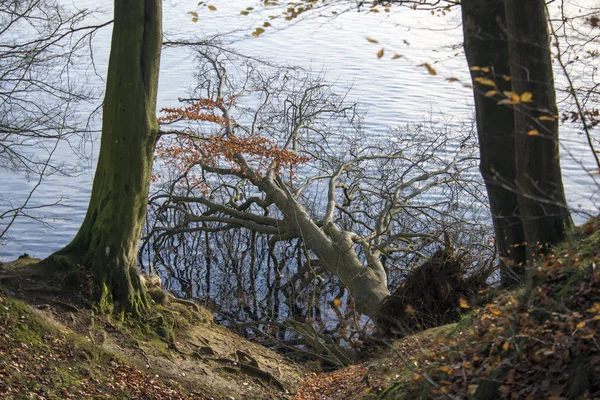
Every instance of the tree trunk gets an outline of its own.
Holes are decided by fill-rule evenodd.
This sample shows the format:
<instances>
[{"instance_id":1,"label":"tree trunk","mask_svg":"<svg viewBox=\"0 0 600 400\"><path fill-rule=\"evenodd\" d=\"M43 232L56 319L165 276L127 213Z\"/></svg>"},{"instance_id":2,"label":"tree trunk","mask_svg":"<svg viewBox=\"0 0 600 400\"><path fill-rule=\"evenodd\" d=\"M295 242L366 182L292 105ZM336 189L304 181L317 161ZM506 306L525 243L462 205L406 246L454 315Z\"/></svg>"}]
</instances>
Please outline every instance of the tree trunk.
<instances>
[{"instance_id":1,"label":"tree trunk","mask_svg":"<svg viewBox=\"0 0 600 400\"><path fill-rule=\"evenodd\" d=\"M129 312L137 317L147 309L148 302L136 268L136 258L143 225L145 219L155 144L158 136L158 127L156 119L156 101L162 33L162 0L136 0L122 1L114 0L114 23L103 112L103 120L100 152L90 201L85 219L73 241L54 256L64 255L90 269L98 285L98 300L105 311L115 309Z\"/></svg>"},{"instance_id":2,"label":"tree trunk","mask_svg":"<svg viewBox=\"0 0 600 400\"><path fill-rule=\"evenodd\" d=\"M564 239L567 230L572 224L563 189L559 159L558 120L539 120L540 116L558 117L556 102L546 11L544 0L505 0L506 22L511 75L512 79L512 90L518 94L529 92L533 95L533 103L522 103L515 106L515 148L517 183L519 210L527 244L527 255L529 262L539 253L545 253L550 246L558 243Z\"/></svg>"},{"instance_id":3,"label":"tree trunk","mask_svg":"<svg viewBox=\"0 0 600 400\"><path fill-rule=\"evenodd\" d=\"M509 286L519 282L524 273L524 266L526 262L525 237L518 209L518 200L515 186L516 178L514 123L514 112L510 107L497 105L497 100L483 95L487 89L477 83L474 79L481 76L488 77L496 82L498 91L510 90L510 83L503 78L510 75L509 59L505 28L504 0L463 0L461 4L462 12L465 54L471 71L480 151L480 171L486 185L494 227L497 247L501 260L501 282L503 286ZM490 72L483 72L474 67L490 67Z\"/></svg>"},{"instance_id":4,"label":"tree trunk","mask_svg":"<svg viewBox=\"0 0 600 400\"><path fill-rule=\"evenodd\" d=\"M335 274L348 289L352 297L358 311L372 318L376 316L378 306L383 299L390 294L387 285L387 279L382 267L377 269L370 265L364 265L358 257L355 251L353 242L349 233L338 230L332 226L320 228L301 205L278 186L272 176L268 176L255 183L262 189L284 215L286 219L296 232L298 237L302 239L308 249L314 253L322 264L330 273Z\"/></svg>"}]
</instances>

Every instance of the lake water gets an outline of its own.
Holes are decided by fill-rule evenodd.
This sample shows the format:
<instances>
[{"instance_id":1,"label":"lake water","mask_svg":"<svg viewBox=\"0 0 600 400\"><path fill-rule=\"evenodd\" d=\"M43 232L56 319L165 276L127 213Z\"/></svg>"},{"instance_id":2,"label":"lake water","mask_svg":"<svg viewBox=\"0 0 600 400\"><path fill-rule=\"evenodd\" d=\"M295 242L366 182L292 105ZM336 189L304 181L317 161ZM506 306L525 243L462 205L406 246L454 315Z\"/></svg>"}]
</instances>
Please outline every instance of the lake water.
<instances>
[{"instance_id":1,"label":"lake water","mask_svg":"<svg viewBox=\"0 0 600 400\"><path fill-rule=\"evenodd\" d=\"M470 81L461 45L462 35L459 16L455 12L445 16L433 16L424 11L396 10L390 15L348 12L334 19L314 18L292 24L282 21L271 21L275 27L286 27L281 30L272 28L256 39L249 34L268 18L268 14L244 17L239 12L249 6L257 6L256 1L213 1L219 10L198 9L194 1L168 1L164 2L165 37L170 40L226 34L225 40L233 42L232 46L242 53L282 64L298 65L318 71L343 88L351 87L349 98L368 111L365 124L372 137L384 140L388 127L433 119L459 127L469 122L473 114L471 89L461 85ZM57 157L74 167L79 172L70 177L50 176L37 190L32 204L48 204L63 198L63 206L46 208L41 214L48 225L30 219L20 218L11 229L8 238L0 244L0 260L8 261L26 252L35 257L44 257L68 243L76 232L85 214L91 189L95 160L81 161L72 155L68 146L62 146ZM573 127L563 126L561 133L561 158L564 183L569 205L574 209L581 209L591 214L597 213L600 200L598 185L583 168L592 166L591 154L582 135ZM162 55L158 108L176 105L178 98L185 97L193 83L194 61L188 48L166 48ZM98 76L87 69L81 72L88 79L87 85L102 90L110 42L110 28L106 28L94 38L94 55ZM0 189L4 198L20 202L35 182L27 182L24 177L0 171ZM99 8L105 13L97 17L99 21L110 20L111 1L79 1L77 7ZM431 76L424 67L418 66L427 62L436 69L437 75ZM97 143L87 143L88 154L97 154ZM198 11L199 21L194 24L188 11ZM385 50L383 58L377 58L377 53L383 46ZM564 79L557 75L557 86L563 85ZM367 38L376 39L380 44L368 43ZM391 59L395 53L401 54L403 58ZM462 82L448 82L451 77L457 78ZM584 218L576 216L578 223Z\"/></svg>"}]
</instances>

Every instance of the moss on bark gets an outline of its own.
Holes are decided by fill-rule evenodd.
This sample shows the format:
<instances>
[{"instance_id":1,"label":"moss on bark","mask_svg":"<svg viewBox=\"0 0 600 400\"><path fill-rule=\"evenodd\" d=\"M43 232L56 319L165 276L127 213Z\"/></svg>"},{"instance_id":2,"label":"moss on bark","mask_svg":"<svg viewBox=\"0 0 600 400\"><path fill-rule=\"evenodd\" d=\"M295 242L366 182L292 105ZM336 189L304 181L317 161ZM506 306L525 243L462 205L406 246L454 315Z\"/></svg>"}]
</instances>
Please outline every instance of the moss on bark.
<instances>
[{"instance_id":1,"label":"moss on bark","mask_svg":"<svg viewBox=\"0 0 600 400\"><path fill-rule=\"evenodd\" d=\"M91 272L96 284L96 300L100 309L106 312L123 311L138 316L144 314L148 306L147 296L138 276L136 268L137 251L145 218L155 145L158 135L158 126L155 113L162 31L161 24L161 0L133 0L126 2L115 1L113 33L103 113L101 147L90 201L85 219L77 234L71 243L52 257L61 264L83 265Z\"/></svg>"}]
</instances>

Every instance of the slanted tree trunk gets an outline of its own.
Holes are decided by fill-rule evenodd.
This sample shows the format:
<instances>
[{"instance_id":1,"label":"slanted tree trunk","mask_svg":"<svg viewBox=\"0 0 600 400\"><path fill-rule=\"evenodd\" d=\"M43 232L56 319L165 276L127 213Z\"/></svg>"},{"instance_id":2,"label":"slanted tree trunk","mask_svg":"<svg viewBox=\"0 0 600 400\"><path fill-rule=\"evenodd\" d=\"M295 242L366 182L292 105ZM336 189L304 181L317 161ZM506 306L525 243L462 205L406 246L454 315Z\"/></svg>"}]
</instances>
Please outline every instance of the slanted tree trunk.
<instances>
[{"instance_id":1,"label":"slanted tree trunk","mask_svg":"<svg viewBox=\"0 0 600 400\"><path fill-rule=\"evenodd\" d=\"M510 107L498 105L497 100L484 95L485 91L492 89L478 84L474 79L481 76L491 78L497 85L500 92L510 89L510 83L503 78L510 75L509 57L505 26L504 0L464 0L461 2L465 53L473 81L476 120L480 151L480 170L486 185L494 227L497 247L501 260L501 282L503 286L509 286L519 282L524 273L524 266L526 262L525 237L519 213L516 189L516 173L514 123L514 112ZM482 72L481 68L490 68L490 72Z\"/></svg>"},{"instance_id":2,"label":"slanted tree trunk","mask_svg":"<svg viewBox=\"0 0 600 400\"><path fill-rule=\"evenodd\" d=\"M567 230L572 224L564 193L560 167L558 133L558 120L539 120L540 116L558 116L555 91L545 4L544 0L505 0L506 24L512 85L512 90L519 94L530 92L533 96L533 103L522 103L515 106L515 147L517 187L519 210L527 244L527 256L530 261L540 252L546 252L550 246L563 240Z\"/></svg>"},{"instance_id":3,"label":"slanted tree trunk","mask_svg":"<svg viewBox=\"0 0 600 400\"><path fill-rule=\"evenodd\" d=\"M390 294L387 285L387 275L377 257L367 254L367 266L360 260L355 250L352 233L339 230L332 224L320 228L312 219L303 206L285 191L276 181L272 172L260 180L252 179L256 184L278 208L289 222L288 230L295 230L296 236L301 238L308 249L316 255L319 261L328 271L337 276L348 289L355 303L357 310L372 318L376 316L378 307L383 299Z\"/></svg>"},{"instance_id":4,"label":"slanted tree trunk","mask_svg":"<svg viewBox=\"0 0 600 400\"><path fill-rule=\"evenodd\" d=\"M73 262L80 263L91 270L98 286L98 298L102 307L111 310L113 303L116 309L139 315L145 311L148 302L136 268L136 256L145 218L155 145L158 134L158 127L155 115L160 53L162 40L162 0L134 0L122 1L114 0L114 22L103 115L101 146L91 197L86 216L76 236L70 244L54 255L56 259L65 255Z\"/></svg>"}]
</instances>

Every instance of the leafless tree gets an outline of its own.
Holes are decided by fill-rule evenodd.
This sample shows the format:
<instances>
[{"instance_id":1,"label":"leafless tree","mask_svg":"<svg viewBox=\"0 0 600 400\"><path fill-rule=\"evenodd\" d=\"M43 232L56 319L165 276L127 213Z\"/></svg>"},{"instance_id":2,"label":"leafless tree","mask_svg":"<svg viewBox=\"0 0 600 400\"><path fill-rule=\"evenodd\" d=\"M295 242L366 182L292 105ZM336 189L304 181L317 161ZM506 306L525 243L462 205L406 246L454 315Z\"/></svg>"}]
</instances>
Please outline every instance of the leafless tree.
<instances>
[{"instance_id":1,"label":"leafless tree","mask_svg":"<svg viewBox=\"0 0 600 400\"><path fill-rule=\"evenodd\" d=\"M589 172L599 186L598 175L600 171L600 159L598 125L600 125L600 111L597 106L600 97L598 69L600 65L600 53L597 48L597 44L600 37L600 7L575 1L568 1L562 0L554 7L547 6L551 34L557 63L565 78L564 84L559 84L557 90L562 122L575 124L576 129L584 135L592 156L592 165L581 165L585 170Z\"/></svg>"},{"instance_id":2,"label":"leafless tree","mask_svg":"<svg viewBox=\"0 0 600 400\"><path fill-rule=\"evenodd\" d=\"M53 0L0 0L0 170L4 173L24 173L24 178L36 182L29 192L24 192L23 199L7 198L0 194L0 239L4 237L17 217L37 218L34 210L39 210L40 206L32 206L32 199L43 178L51 174L66 174L70 172L64 163L53 158L58 147L68 146L78 154L82 140L89 137L90 129L80 112L81 105L97 98L98 94L85 87L85 82L78 82L72 72L83 63L89 63L88 51L92 34L110 22L94 26L86 25L84 20L90 13L86 10L68 10Z\"/></svg>"},{"instance_id":3,"label":"leafless tree","mask_svg":"<svg viewBox=\"0 0 600 400\"><path fill-rule=\"evenodd\" d=\"M447 127L428 124L392 129L386 137L371 136L363 127L356 105L348 103L320 78L296 69L269 69L251 62L203 49L200 53L199 88L188 104L208 104L200 121L180 121L163 132L161 151L168 168L159 169L158 174L171 174L161 178L158 191L150 198L153 215L148 240L163 243L185 235L213 235L244 228L268 239L269 261L274 264L277 291L296 292L321 273L334 276L340 286L348 289L352 308L373 317L380 301L388 294L388 273L402 271L401 260L415 259L423 249L438 241L443 230L457 239L466 225L475 220L476 201L481 195L475 167L474 142L470 130L465 134L449 131ZM305 163L290 169L256 150L236 150L228 157L216 157L205 150L220 139L225 146L239 139L251 144L254 138L268 138L267 153L284 150L288 156L301 158ZM281 255L272 249L285 242L292 251L284 258L289 261L298 253L296 270L285 275ZM224 243L219 243L209 251L214 255ZM150 257L152 262L170 262ZM226 276L236 281L229 269Z\"/></svg>"}]
</instances>

